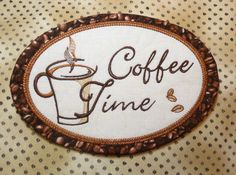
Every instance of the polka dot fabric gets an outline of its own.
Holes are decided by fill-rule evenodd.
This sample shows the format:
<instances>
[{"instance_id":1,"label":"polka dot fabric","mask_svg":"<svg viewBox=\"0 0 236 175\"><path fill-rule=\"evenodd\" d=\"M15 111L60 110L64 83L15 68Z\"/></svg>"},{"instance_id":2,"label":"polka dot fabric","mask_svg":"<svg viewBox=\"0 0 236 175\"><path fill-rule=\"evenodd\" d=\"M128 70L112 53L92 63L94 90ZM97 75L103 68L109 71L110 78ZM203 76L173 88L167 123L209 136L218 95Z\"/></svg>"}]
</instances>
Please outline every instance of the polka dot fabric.
<instances>
[{"instance_id":1,"label":"polka dot fabric","mask_svg":"<svg viewBox=\"0 0 236 175\"><path fill-rule=\"evenodd\" d=\"M236 97L235 93L236 87L235 83L236 77L235 73L236 63L236 44L235 40L236 36L235 25L236 3L232 0L223 0L189 1L185 0L173 1L156 0L142 1L123 1L119 0L115 1L109 0L105 1L99 0L75 1L71 0L57 1L28 1L24 0L14 1L0 1L0 105L0 174L6 175L11 174L16 175L33 174L42 175L46 174L50 175L63 174L101 175L122 174L150 174L179 175L183 174L192 175L218 175L235 174L236 169L235 165L236 159L236 136L235 138L236 128L235 120L236 112ZM218 66L220 81L221 81L220 90L214 109L207 118L190 133L185 135L185 137L155 150L131 156L124 156L120 157L112 156L100 156L81 153L52 144L37 134L22 121L12 105L12 101L9 87L10 75L17 59L22 51L30 42L34 38L58 24L70 21L78 17L111 12L119 12L137 14L168 20L173 23L181 26L191 31L203 41L213 54Z\"/></svg>"}]
</instances>

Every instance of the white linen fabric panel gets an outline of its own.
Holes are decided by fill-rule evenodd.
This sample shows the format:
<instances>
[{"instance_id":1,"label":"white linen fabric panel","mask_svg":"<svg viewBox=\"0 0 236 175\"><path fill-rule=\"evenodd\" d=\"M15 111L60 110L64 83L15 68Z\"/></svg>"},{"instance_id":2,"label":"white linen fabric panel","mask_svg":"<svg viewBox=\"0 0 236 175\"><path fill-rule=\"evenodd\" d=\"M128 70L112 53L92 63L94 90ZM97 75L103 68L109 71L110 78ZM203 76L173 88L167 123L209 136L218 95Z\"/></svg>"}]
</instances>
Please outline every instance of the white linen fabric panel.
<instances>
[{"instance_id":1,"label":"white linen fabric panel","mask_svg":"<svg viewBox=\"0 0 236 175\"><path fill-rule=\"evenodd\" d=\"M152 72L150 80L147 84L143 84L142 73L137 77L131 74L126 78L122 80L114 80L114 84L110 87L105 88L93 112L89 117L89 122L85 124L74 126L70 126L57 124L57 117L55 103L53 97L47 98L43 98L37 95L33 87L33 82L36 75L41 72L45 72L46 67L53 62L64 59L63 55L65 49L69 43L69 39L65 38L54 44L44 51L39 57L35 63L30 74L29 85L30 95L34 104L41 113L51 121L63 128L78 134L86 136L107 139L115 139L137 137L152 133L166 127L182 118L195 104L200 94L203 82L203 73L199 61L191 50L181 42L171 37L159 32L139 27L129 26L111 26L107 27L95 28L70 35L76 41L76 53L79 58L85 59L85 61L79 63L94 69L97 65L98 69L92 78L92 80L104 83L111 78L108 72L108 68L109 62L113 54L124 46L132 46L136 52L134 58L129 61L125 61L123 57L125 52L124 50L115 58L112 65L113 71L119 75L125 75L131 66L133 67L137 64L145 65L152 52L156 49L156 56L149 67L155 68L159 62L163 53L168 49L169 52L162 66L166 68L174 61L178 61L179 66L185 60L189 60L189 64L193 63L193 66L186 73L178 72L174 74L169 73L169 71L165 71L161 83L157 83L155 79L156 73ZM61 104L59 109L70 115L76 112L81 113L81 102L76 101L81 87L76 81L65 81L56 85L58 89L56 93L62 98L57 101ZM102 112L102 107L105 101L108 107L115 101L128 103L134 101L136 106L140 104L144 98L150 98L150 103L155 102L149 110L145 111L138 110L134 111L129 107L123 112L119 106L115 111ZM45 93L51 90L47 78L41 78L38 83L38 88ZM170 88L174 88L174 93L177 98L177 102L171 102L167 100L166 93ZM180 104L184 106L184 110L178 114L170 111L176 104ZM92 93L97 94L100 87L91 84L90 91Z\"/></svg>"}]
</instances>

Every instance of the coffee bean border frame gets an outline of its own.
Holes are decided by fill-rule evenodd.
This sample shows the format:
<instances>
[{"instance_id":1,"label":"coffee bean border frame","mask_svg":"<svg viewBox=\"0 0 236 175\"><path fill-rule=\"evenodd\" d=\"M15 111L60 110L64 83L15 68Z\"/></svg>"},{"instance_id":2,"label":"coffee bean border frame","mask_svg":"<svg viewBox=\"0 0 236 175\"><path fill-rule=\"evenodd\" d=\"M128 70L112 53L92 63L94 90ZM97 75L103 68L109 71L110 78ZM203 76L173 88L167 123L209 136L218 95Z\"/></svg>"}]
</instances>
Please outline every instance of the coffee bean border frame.
<instances>
[{"instance_id":1,"label":"coffee bean border frame","mask_svg":"<svg viewBox=\"0 0 236 175\"><path fill-rule=\"evenodd\" d=\"M35 129L35 131L50 141L62 146L84 152L87 152L95 154L116 155L122 155L133 154L157 148L176 139L185 133L188 132L207 116L213 105L218 93L219 85L219 81L216 63L211 53L201 41L192 33L178 26L162 20L136 15L117 13L119 14L100 14L95 16L91 16L79 19L60 25L46 32L32 41L19 57L17 61L11 77L10 84L11 93L12 93L13 104L16 108L17 113L21 115L22 119L27 123L27 125ZM174 33L180 36L184 40L191 44L200 54L206 66L207 72L207 85L205 94L201 104L192 116L185 122L168 133L155 138L136 143L126 144L100 144L92 143L69 137L51 128L34 114L27 103L23 90L23 79L26 67L32 57L37 51L41 47L48 41L68 31L83 26L104 21L133 21L156 26Z\"/></svg>"},{"instance_id":2,"label":"coffee bean border frame","mask_svg":"<svg viewBox=\"0 0 236 175\"><path fill-rule=\"evenodd\" d=\"M132 21L106 21L102 22L94 23L87 25L81 26L68 31L58 36L56 36L51 40L41 47L39 49L31 58L28 64L24 74L23 85L26 100L34 114L38 117L50 127L70 137L79 139L82 141L95 143L100 144L124 144L140 142L158 137L161 135L168 133L175 128L179 126L189 118L190 118L197 108L198 108L202 101L205 93L207 82L207 76L206 67L200 55L196 49L191 45L180 37L180 36L165 29L151 25L143 23ZM69 131L63 128L51 121L39 111L32 100L31 96L29 92L29 78L32 68L39 57L44 51L52 45L64 38L79 32L96 28L103 27L107 27L110 26L132 26L139 27L155 31L160 32L181 42L190 49L194 53L198 60L200 64L203 74L203 80L201 92L198 99L190 110L180 119L172 124L171 124L164 128L151 133L140 136L128 138L110 139L90 137L78 134L74 132Z\"/></svg>"}]
</instances>

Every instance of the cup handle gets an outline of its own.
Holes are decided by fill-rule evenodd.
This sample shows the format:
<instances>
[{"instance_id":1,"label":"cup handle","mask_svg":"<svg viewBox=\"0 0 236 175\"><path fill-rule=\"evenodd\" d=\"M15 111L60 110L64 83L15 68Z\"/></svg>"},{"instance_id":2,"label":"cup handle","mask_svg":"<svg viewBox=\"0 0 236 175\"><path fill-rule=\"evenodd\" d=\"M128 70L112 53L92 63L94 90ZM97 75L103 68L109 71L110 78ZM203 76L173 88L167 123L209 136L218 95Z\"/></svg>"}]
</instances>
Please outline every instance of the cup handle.
<instances>
[{"instance_id":1,"label":"cup handle","mask_svg":"<svg viewBox=\"0 0 236 175\"><path fill-rule=\"evenodd\" d=\"M34 87L34 88L37 94L42 97L45 98L51 97L53 94L53 92L51 91L48 93L41 93L38 89L38 81L42 76L46 76L47 78L47 74L44 72L40 72L42 73L37 74L34 80L34 85L33 83Z\"/></svg>"}]
</instances>

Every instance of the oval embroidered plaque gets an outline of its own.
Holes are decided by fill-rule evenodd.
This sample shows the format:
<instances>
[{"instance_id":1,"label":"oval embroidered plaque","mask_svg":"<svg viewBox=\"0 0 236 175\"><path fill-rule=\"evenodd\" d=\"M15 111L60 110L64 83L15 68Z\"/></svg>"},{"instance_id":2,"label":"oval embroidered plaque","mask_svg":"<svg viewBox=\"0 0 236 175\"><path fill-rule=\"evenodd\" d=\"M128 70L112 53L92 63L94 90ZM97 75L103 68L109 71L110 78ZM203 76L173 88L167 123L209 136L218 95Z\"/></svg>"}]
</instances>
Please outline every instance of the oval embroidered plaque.
<instances>
[{"instance_id":1,"label":"oval embroidered plaque","mask_svg":"<svg viewBox=\"0 0 236 175\"><path fill-rule=\"evenodd\" d=\"M24 120L40 134L51 141L64 146L87 152L105 154L132 154L158 147L175 139L191 129L207 115L214 102L219 86L219 82L216 64L211 54L204 44L189 31L166 21L141 16L125 14L102 14L76 20L56 27L36 38L23 52L18 59L11 78L10 86L15 107Z\"/></svg>"}]
</instances>

